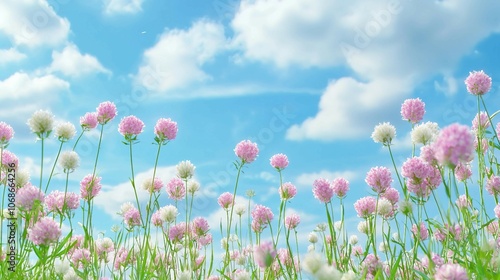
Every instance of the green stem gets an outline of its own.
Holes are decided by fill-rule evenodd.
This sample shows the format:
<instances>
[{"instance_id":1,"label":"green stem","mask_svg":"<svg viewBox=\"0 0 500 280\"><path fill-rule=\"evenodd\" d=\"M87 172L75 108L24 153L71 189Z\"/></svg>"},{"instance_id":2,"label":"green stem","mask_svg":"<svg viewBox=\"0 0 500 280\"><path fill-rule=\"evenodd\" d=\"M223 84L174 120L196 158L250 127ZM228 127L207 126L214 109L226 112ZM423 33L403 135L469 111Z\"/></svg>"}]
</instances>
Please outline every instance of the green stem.
<instances>
[{"instance_id":1,"label":"green stem","mask_svg":"<svg viewBox=\"0 0 500 280\"><path fill-rule=\"evenodd\" d=\"M52 177L54 172L55 168L56 165L61 152L62 148L64 142L62 140L61 142L58 151L49 176L48 181L45 188L44 193L47 193L48 188Z\"/></svg>"}]
</instances>

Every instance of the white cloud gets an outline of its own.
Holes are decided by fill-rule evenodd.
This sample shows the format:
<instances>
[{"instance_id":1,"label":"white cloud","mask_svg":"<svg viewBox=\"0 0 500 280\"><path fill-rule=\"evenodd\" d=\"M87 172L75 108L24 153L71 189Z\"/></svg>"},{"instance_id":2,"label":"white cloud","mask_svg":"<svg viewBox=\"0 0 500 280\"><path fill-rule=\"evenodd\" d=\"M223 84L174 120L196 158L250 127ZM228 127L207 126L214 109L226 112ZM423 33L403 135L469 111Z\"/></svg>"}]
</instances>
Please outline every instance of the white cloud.
<instances>
[{"instance_id":1,"label":"white cloud","mask_svg":"<svg viewBox=\"0 0 500 280\"><path fill-rule=\"evenodd\" d=\"M73 44L68 44L61 52L53 51L52 56L53 61L52 62L48 69L49 72L60 72L66 76L77 77L94 73L99 73L112 74L109 70L102 66L98 59L88 54L81 54L78 48Z\"/></svg>"},{"instance_id":2,"label":"white cloud","mask_svg":"<svg viewBox=\"0 0 500 280\"><path fill-rule=\"evenodd\" d=\"M103 209L108 214L115 219L121 218L115 213L119 212L121 205L126 202L130 202L136 206L136 201L133 188L130 182L127 181L114 186L103 186L100 193L94 199L95 205ZM149 193L142 188L142 183L146 180L151 180L153 173L153 169L148 170L135 175L136 188L139 202L144 206L144 205L149 198ZM176 170L175 166L167 166L165 167L158 167L156 173L159 178L166 184L170 179L176 176Z\"/></svg>"},{"instance_id":3,"label":"white cloud","mask_svg":"<svg viewBox=\"0 0 500 280\"><path fill-rule=\"evenodd\" d=\"M4 33L13 41L15 45L26 45L32 47L42 45L47 45L51 46L60 44L66 41L70 28L70 22L65 18L60 18L46 0L24 0L22 1L0 1L0 33Z\"/></svg>"},{"instance_id":4,"label":"white cloud","mask_svg":"<svg viewBox=\"0 0 500 280\"><path fill-rule=\"evenodd\" d=\"M104 0L105 9L105 13L110 14L134 14L139 12L142 11L142 5L144 1L145 0Z\"/></svg>"},{"instance_id":5,"label":"white cloud","mask_svg":"<svg viewBox=\"0 0 500 280\"><path fill-rule=\"evenodd\" d=\"M144 52L142 63L135 77L135 82L151 91L164 93L176 89L183 88L190 84L201 82L211 79L209 75L203 71L202 66L212 60L216 54L222 50L225 46L226 40L224 34L224 30L222 25L205 20L201 20L193 24L189 30L178 30L180 29L167 30L162 34L158 42L152 47Z\"/></svg>"},{"instance_id":6,"label":"white cloud","mask_svg":"<svg viewBox=\"0 0 500 280\"><path fill-rule=\"evenodd\" d=\"M49 95L55 95L59 92L69 90L69 83L59 78L52 75L34 76L21 72L17 72L6 79L0 82L0 100L17 100L30 98L31 100L36 99L46 99L52 97Z\"/></svg>"},{"instance_id":7,"label":"white cloud","mask_svg":"<svg viewBox=\"0 0 500 280\"><path fill-rule=\"evenodd\" d=\"M355 77L345 78L330 82L321 99L317 115L306 119L303 123L292 126L286 136L294 140L310 139L329 140L344 138L366 137L377 122L397 117L400 103L410 96L415 86L429 77L451 73L463 55L471 52L476 44L494 32L500 31L500 20L496 12L500 7L500 2L491 0L478 3L464 0L450 1L416 1L396 0L385 2L353 0L348 2L339 0L298 1L261 0L254 1L244 0L232 22L235 35L234 43L242 50L244 59L260 61L282 67L297 65L305 67L322 67L345 66L355 71ZM453 80L448 80L450 91L454 90ZM447 24L442 24L444 18Z\"/></svg>"},{"instance_id":8,"label":"white cloud","mask_svg":"<svg viewBox=\"0 0 500 280\"><path fill-rule=\"evenodd\" d=\"M0 49L0 65L5 64L12 62L15 62L20 61L26 58L27 56L23 53L19 52L18 50L14 48L9 48L11 49Z\"/></svg>"},{"instance_id":9,"label":"white cloud","mask_svg":"<svg viewBox=\"0 0 500 280\"><path fill-rule=\"evenodd\" d=\"M301 186L305 187L307 186L312 187L313 182L317 179L322 178L332 181L334 179L341 177L349 181L352 181L357 178L358 175L353 171L345 170L347 171L336 171L322 170L318 172L308 173L303 173L298 176L295 181L297 185L297 187Z\"/></svg>"}]
</instances>

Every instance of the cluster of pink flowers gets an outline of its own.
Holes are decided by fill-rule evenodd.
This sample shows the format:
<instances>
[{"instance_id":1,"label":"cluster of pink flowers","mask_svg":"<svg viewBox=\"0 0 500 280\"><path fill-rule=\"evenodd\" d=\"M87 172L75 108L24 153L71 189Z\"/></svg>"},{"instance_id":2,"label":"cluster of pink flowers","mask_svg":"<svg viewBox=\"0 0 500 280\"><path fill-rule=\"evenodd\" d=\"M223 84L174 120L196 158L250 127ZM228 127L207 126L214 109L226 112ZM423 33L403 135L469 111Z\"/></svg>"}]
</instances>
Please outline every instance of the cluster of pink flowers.
<instances>
[{"instance_id":1,"label":"cluster of pink flowers","mask_svg":"<svg viewBox=\"0 0 500 280\"><path fill-rule=\"evenodd\" d=\"M270 267L272 264L275 258L277 253L272 242L267 241L269 242L263 242L256 246L254 250L254 257L255 261L259 267L264 268Z\"/></svg>"},{"instance_id":2,"label":"cluster of pink flowers","mask_svg":"<svg viewBox=\"0 0 500 280\"><path fill-rule=\"evenodd\" d=\"M357 213L358 217L363 218L367 218L374 214L376 209L376 206L377 202L375 198L370 196L369 196L361 198L354 203L354 207Z\"/></svg>"},{"instance_id":3,"label":"cluster of pink flowers","mask_svg":"<svg viewBox=\"0 0 500 280\"><path fill-rule=\"evenodd\" d=\"M81 198L87 201L89 201L99 194L101 187L102 187L100 181L101 181L101 177L97 177L92 175L93 174L87 174L80 182L80 192Z\"/></svg>"},{"instance_id":4,"label":"cluster of pink flowers","mask_svg":"<svg viewBox=\"0 0 500 280\"><path fill-rule=\"evenodd\" d=\"M97 120L99 124L103 125L107 123L116 117L117 113L116 105L112 102L107 101L105 102L100 103L96 109L97 113Z\"/></svg>"},{"instance_id":5,"label":"cluster of pink flowers","mask_svg":"<svg viewBox=\"0 0 500 280\"><path fill-rule=\"evenodd\" d=\"M346 195L349 190L349 181L346 180L346 179L339 177L340 178L336 178L332 181L331 185L333 192L338 198L342 198L346 196Z\"/></svg>"},{"instance_id":6,"label":"cluster of pink flowers","mask_svg":"<svg viewBox=\"0 0 500 280\"><path fill-rule=\"evenodd\" d=\"M79 202L79 198L78 194L71 192L66 193L55 190L45 197L45 203L49 211L61 212L64 210L73 210L78 208L80 204Z\"/></svg>"},{"instance_id":7,"label":"cluster of pink flowers","mask_svg":"<svg viewBox=\"0 0 500 280\"><path fill-rule=\"evenodd\" d=\"M236 156L240 158L241 159L243 163L249 163L253 162L256 158L259 152L259 150L257 144L252 142L249 140L243 140L237 144L234 150Z\"/></svg>"},{"instance_id":8,"label":"cluster of pink flowers","mask_svg":"<svg viewBox=\"0 0 500 280\"><path fill-rule=\"evenodd\" d=\"M233 194L232 194L228 192L225 192L221 194L218 199L218 203L223 209L228 210L231 208L234 203L234 199Z\"/></svg>"},{"instance_id":9,"label":"cluster of pink flowers","mask_svg":"<svg viewBox=\"0 0 500 280\"><path fill-rule=\"evenodd\" d=\"M80 126L81 126L83 130L89 130L93 129L97 126L98 122L97 117L97 113L95 112L87 112L84 116L80 117Z\"/></svg>"},{"instance_id":10,"label":"cluster of pink flowers","mask_svg":"<svg viewBox=\"0 0 500 280\"><path fill-rule=\"evenodd\" d=\"M192 235L195 239L199 239L200 237L205 236L208 232L210 228L208 222L205 218L201 217L195 217L191 222L190 228L191 230Z\"/></svg>"},{"instance_id":11,"label":"cluster of pink flowers","mask_svg":"<svg viewBox=\"0 0 500 280\"><path fill-rule=\"evenodd\" d=\"M458 280L468 280L469 278L466 271L463 267L458 264L448 263L449 264L444 264L438 268L434 276L434 280L451 280L449 279Z\"/></svg>"},{"instance_id":12,"label":"cluster of pink flowers","mask_svg":"<svg viewBox=\"0 0 500 280\"><path fill-rule=\"evenodd\" d=\"M161 179L157 177L156 176L153 180L149 179L146 179L143 183L142 187L150 193L159 192L163 187L163 183Z\"/></svg>"},{"instance_id":13,"label":"cluster of pink flowers","mask_svg":"<svg viewBox=\"0 0 500 280\"><path fill-rule=\"evenodd\" d=\"M5 148L14 135L14 131L12 127L4 122L0 122L0 148Z\"/></svg>"},{"instance_id":14,"label":"cluster of pink flowers","mask_svg":"<svg viewBox=\"0 0 500 280\"><path fill-rule=\"evenodd\" d=\"M169 232L169 239L173 242L180 242L184 237L187 232L186 230L187 226L185 222L181 222L179 223L174 225L170 227Z\"/></svg>"},{"instance_id":15,"label":"cluster of pink flowers","mask_svg":"<svg viewBox=\"0 0 500 280\"><path fill-rule=\"evenodd\" d=\"M496 197L500 194L500 176L494 175L492 175L487 181L486 185L486 189L488 192L490 194Z\"/></svg>"},{"instance_id":16,"label":"cluster of pink flowers","mask_svg":"<svg viewBox=\"0 0 500 280\"><path fill-rule=\"evenodd\" d=\"M186 193L186 187L183 181L179 178L172 178L168 183L166 187L167 194L168 194L170 198L176 200L180 200L184 198Z\"/></svg>"},{"instance_id":17,"label":"cluster of pink flowers","mask_svg":"<svg viewBox=\"0 0 500 280\"><path fill-rule=\"evenodd\" d=\"M270 208L267 207L262 205L255 205L255 206L251 213L252 219L252 227L254 231L259 232L269 224L270 224L274 216Z\"/></svg>"},{"instance_id":18,"label":"cluster of pink flowers","mask_svg":"<svg viewBox=\"0 0 500 280\"><path fill-rule=\"evenodd\" d=\"M123 219L125 224L130 228L141 225L141 220L140 211L136 208L134 206L130 206L132 207L128 207L122 214L123 214Z\"/></svg>"},{"instance_id":19,"label":"cluster of pink flowers","mask_svg":"<svg viewBox=\"0 0 500 280\"><path fill-rule=\"evenodd\" d=\"M470 162L474 156L474 148L475 138L467 126L455 123L442 129L438 137L433 145L434 155L438 162L442 165L454 167L461 162Z\"/></svg>"},{"instance_id":20,"label":"cluster of pink flowers","mask_svg":"<svg viewBox=\"0 0 500 280\"><path fill-rule=\"evenodd\" d=\"M469 76L465 79L465 84L469 93L473 94L474 95L482 95L488 92L491 88L491 86L492 82L490 77L482 71L472 71L474 72L470 72Z\"/></svg>"},{"instance_id":21,"label":"cluster of pink flowers","mask_svg":"<svg viewBox=\"0 0 500 280\"><path fill-rule=\"evenodd\" d=\"M118 129L119 132L124 136L126 140L135 140L137 136L141 133L142 133L144 127L144 123L138 118L135 116L131 115L131 116L124 117L119 124Z\"/></svg>"},{"instance_id":22,"label":"cluster of pink flowers","mask_svg":"<svg viewBox=\"0 0 500 280\"><path fill-rule=\"evenodd\" d=\"M296 187L291 183L289 182L285 182L287 183L283 183L278 189L279 194L281 199L284 200L289 200L293 198L296 195L297 191Z\"/></svg>"},{"instance_id":23,"label":"cluster of pink flowers","mask_svg":"<svg viewBox=\"0 0 500 280\"><path fill-rule=\"evenodd\" d=\"M282 154L275 154L277 155L273 155L270 159L270 162L271 166L279 171L285 169L288 165L289 163L288 158L286 155Z\"/></svg>"},{"instance_id":24,"label":"cluster of pink flowers","mask_svg":"<svg viewBox=\"0 0 500 280\"><path fill-rule=\"evenodd\" d=\"M429 232L425 224L426 223L421 222L418 226L415 224L412 225L412 229L411 230L413 234L414 238L421 240L425 240L428 238L429 234Z\"/></svg>"},{"instance_id":25,"label":"cluster of pink flowers","mask_svg":"<svg viewBox=\"0 0 500 280\"><path fill-rule=\"evenodd\" d=\"M289 215L285 218L285 227L289 229L295 229L298 225L300 222L300 216L297 214L294 213Z\"/></svg>"},{"instance_id":26,"label":"cluster of pink flowers","mask_svg":"<svg viewBox=\"0 0 500 280\"><path fill-rule=\"evenodd\" d=\"M471 177L472 176L472 172L470 164L464 163L459 163L455 168L455 175L457 180L461 181L465 181Z\"/></svg>"},{"instance_id":27,"label":"cluster of pink flowers","mask_svg":"<svg viewBox=\"0 0 500 280\"><path fill-rule=\"evenodd\" d=\"M486 112L479 112L475 117L472 122L472 130L476 132L476 134L479 134L479 132L484 133L485 129L487 129L490 125L490 121L488 116Z\"/></svg>"},{"instance_id":28,"label":"cluster of pink flowers","mask_svg":"<svg viewBox=\"0 0 500 280\"><path fill-rule=\"evenodd\" d=\"M32 209L35 204L37 200L40 204L44 202L44 198L45 196L43 192L38 188L30 184L28 184L23 187L17 190L16 199L17 207L18 207L22 210L28 211L32 210Z\"/></svg>"},{"instance_id":29,"label":"cluster of pink flowers","mask_svg":"<svg viewBox=\"0 0 500 280\"><path fill-rule=\"evenodd\" d=\"M157 122L155 126L154 131L156 138L159 143L164 143L164 141L167 141L175 139L177 135L178 130L177 123L173 121L169 118L168 119L162 118L160 118Z\"/></svg>"},{"instance_id":30,"label":"cluster of pink flowers","mask_svg":"<svg viewBox=\"0 0 500 280\"><path fill-rule=\"evenodd\" d=\"M401 115L403 120L407 120L413 124L415 124L421 121L422 120L425 113L425 104L421 99L417 98L415 99L408 99L403 102L401 109Z\"/></svg>"},{"instance_id":31,"label":"cluster of pink flowers","mask_svg":"<svg viewBox=\"0 0 500 280\"><path fill-rule=\"evenodd\" d=\"M376 193L384 193L386 189L390 188L391 184L393 180L391 176L391 173L389 169L385 167L374 167L369 170L369 171L366 176L365 181Z\"/></svg>"},{"instance_id":32,"label":"cluster of pink flowers","mask_svg":"<svg viewBox=\"0 0 500 280\"><path fill-rule=\"evenodd\" d=\"M323 178L318 178L320 179L316 179L313 183L313 191L314 197L323 203L327 203L330 202L334 194L333 189L329 181Z\"/></svg>"},{"instance_id":33,"label":"cluster of pink flowers","mask_svg":"<svg viewBox=\"0 0 500 280\"><path fill-rule=\"evenodd\" d=\"M441 182L441 174L437 168L429 164L423 160L419 157L413 157L404 162L402 167L402 171L401 173L403 177L407 178L407 186L409 191L414 194L418 197L423 198L427 198L431 194L432 190L436 189Z\"/></svg>"},{"instance_id":34,"label":"cluster of pink flowers","mask_svg":"<svg viewBox=\"0 0 500 280\"><path fill-rule=\"evenodd\" d=\"M49 217L43 217L35 223L32 227L28 229L28 239L36 245L50 245L58 241L61 235L61 230L57 222L53 219Z\"/></svg>"},{"instance_id":35,"label":"cluster of pink flowers","mask_svg":"<svg viewBox=\"0 0 500 280\"><path fill-rule=\"evenodd\" d=\"M19 161L17 156L13 153L7 150L2 150L1 161L2 165L7 167L8 168L13 168L9 165L14 164L15 168L17 169Z\"/></svg>"}]
</instances>

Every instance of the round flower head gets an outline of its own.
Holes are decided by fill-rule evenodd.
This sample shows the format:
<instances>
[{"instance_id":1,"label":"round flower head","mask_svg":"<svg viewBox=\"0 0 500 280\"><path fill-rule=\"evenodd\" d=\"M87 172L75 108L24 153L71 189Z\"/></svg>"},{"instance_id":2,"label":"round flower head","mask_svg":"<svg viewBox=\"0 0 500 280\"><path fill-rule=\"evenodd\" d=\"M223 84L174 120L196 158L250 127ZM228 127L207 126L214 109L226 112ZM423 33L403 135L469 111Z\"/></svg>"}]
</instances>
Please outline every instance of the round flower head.
<instances>
[{"instance_id":1,"label":"round flower head","mask_svg":"<svg viewBox=\"0 0 500 280\"><path fill-rule=\"evenodd\" d=\"M6 147L11 139L14 135L14 131L11 126L7 124L4 122L0 122L0 148L2 148L2 149Z\"/></svg>"},{"instance_id":2,"label":"round flower head","mask_svg":"<svg viewBox=\"0 0 500 280\"><path fill-rule=\"evenodd\" d=\"M472 176L472 172L470 164L463 163L459 163L455 168L455 176L458 181L465 181Z\"/></svg>"},{"instance_id":3,"label":"round flower head","mask_svg":"<svg viewBox=\"0 0 500 280\"><path fill-rule=\"evenodd\" d=\"M369 170L369 171L366 176L365 181L375 192L379 193L383 193L386 189L390 188L392 181L391 173L389 169L385 167L374 167Z\"/></svg>"},{"instance_id":4,"label":"round flower head","mask_svg":"<svg viewBox=\"0 0 500 280\"><path fill-rule=\"evenodd\" d=\"M197 217L192 220L190 228L193 235L194 236L198 238L207 234L210 228L208 222L205 218L201 217Z\"/></svg>"},{"instance_id":5,"label":"round flower head","mask_svg":"<svg viewBox=\"0 0 500 280\"><path fill-rule=\"evenodd\" d=\"M28 124L32 132L36 134L39 138L45 138L49 136L53 129L54 119L54 117L52 113L48 111L40 110L36 111L28 121Z\"/></svg>"},{"instance_id":6,"label":"round flower head","mask_svg":"<svg viewBox=\"0 0 500 280\"><path fill-rule=\"evenodd\" d=\"M426 226L425 223L421 222L418 226L415 224L412 225L412 229L411 230L413 234L414 238L421 240L425 240L427 239L429 234Z\"/></svg>"},{"instance_id":7,"label":"round flower head","mask_svg":"<svg viewBox=\"0 0 500 280\"><path fill-rule=\"evenodd\" d=\"M98 122L97 117L97 113L95 112L87 112L84 116L80 117L80 124L83 130L90 130L96 127Z\"/></svg>"},{"instance_id":8,"label":"round flower head","mask_svg":"<svg viewBox=\"0 0 500 280\"><path fill-rule=\"evenodd\" d=\"M23 210L31 211L35 204L36 203L43 203L44 201L44 193L38 188L30 184L27 184L23 187L18 189L16 195L16 206Z\"/></svg>"},{"instance_id":9,"label":"round flower head","mask_svg":"<svg viewBox=\"0 0 500 280\"><path fill-rule=\"evenodd\" d=\"M116 117L117 113L116 105L112 102L107 101L99 104L100 105L96 108L97 114L97 120L99 124L103 125L107 123Z\"/></svg>"},{"instance_id":10,"label":"round flower head","mask_svg":"<svg viewBox=\"0 0 500 280\"><path fill-rule=\"evenodd\" d=\"M437 269L435 274L434 277L435 280L467 280L469 279L467 273L467 272L463 267L458 264L450 263L446 263L448 264L444 264L438 268Z\"/></svg>"},{"instance_id":11,"label":"round flower head","mask_svg":"<svg viewBox=\"0 0 500 280\"><path fill-rule=\"evenodd\" d=\"M195 166L188 160L180 162L176 167L177 171L177 176L182 179L191 179L194 174Z\"/></svg>"},{"instance_id":12,"label":"round flower head","mask_svg":"<svg viewBox=\"0 0 500 280\"><path fill-rule=\"evenodd\" d=\"M59 160L59 164L63 169L65 173L70 173L74 171L79 165L79 157L77 153L73 151L65 151L61 153Z\"/></svg>"},{"instance_id":13,"label":"round flower head","mask_svg":"<svg viewBox=\"0 0 500 280\"><path fill-rule=\"evenodd\" d=\"M148 191L149 193L158 192L163 188L163 183L160 178L156 177L155 176L154 180L148 179L144 180L142 186L143 189Z\"/></svg>"},{"instance_id":14,"label":"round flower head","mask_svg":"<svg viewBox=\"0 0 500 280\"><path fill-rule=\"evenodd\" d=\"M331 185L334 193L337 197L341 198L345 197L347 193L349 190L349 181L343 178L337 178L333 180Z\"/></svg>"},{"instance_id":15,"label":"round flower head","mask_svg":"<svg viewBox=\"0 0 500 280\"><path fill-rule=\"evenodd\" d=\"M77 194L72 192L68 192L66 193L55 190L45 197L45 202L47 209L51 212L61 212L64 210L73 210L78 208L80 204L79 202L79 198Z\"/></svg>"},{"instance_id":16,"label":"round flower head","mask_svg":"<svg viewBox=\"0 0 500 280\"><path fill-rule=\"evenodd\" d=\"M421 144L426 145L434 141L437 137L439 133L439 127L437 123L433 122L427 122L425 123L419 124L414 127L411 132L411 138L413 143L416 144Z\"/></svg>"},{"instance_id":17,"label":"round flower head","mask_svg":"<svg viewBox=\"0 0 500 280\"><path fill-rule=\"evenodd\" d=\"M377 214L384 218L391 218L394 214L394 208L392 202L385 198L380 198L378 201L376 208L377 210Z\"/></svg>"},{"instance_id":18,"label":"round flower head","mask_svg":"<svg viewBox=\"0 0 500 280\"><path fill-rule=\"evenodd\" d=\"M387 122L375 126L374 130L371 136L372 139L377 143L381 143L385 146L386 146L390 145L393 139L395 138L396 134L396 130L394 126Z\"/></svg>"},{"instance_id":19,"label":"round flower head","mask_svg":"<svg viewBox=\"0 0 500 280\"><path fill-rule=\"evenodd\" d=\"M144 123L138 118L132 115L122 118L122 119L118 127L118 130L125 138L128 141L136 140L138 135L142 132L144 127Z\"/></svg>"},{"instance_id":20,"label":"round flower head","mask_svg":"<svg viewBox=\"0 0 500 280\"><path fill-rule=\"evenodd\" d=\"M186 233L186 224L185 222L181 222L179 223L174 225L170 227L169 232L169 239L174 242L180 242L183 238Z\"/></svg>"},{"instance_id":21,"label":"round flower head","mask_svg":"<svg viewBox=\"0 0 500 280\"><path fill-rule=\"evenodd\" d=\"M169 181L169 182L166 187L167 192L170 198L176 200L180 200L185 197L186 192L186 188L183 181L179 178L174 178Z\"/></svg>"},{"instance_id":22,"label":"round flower head","mask_svg":"<svg viewBox=\"0 0 500 280\"><path fill-rule=\"evenodd\" d=\"M470 200L468 199L466 195L460 195L456 201L455 202L458 208L461 209L465 209L472 205L471 204Z\"/></svg>"},{"instance_id":23,"label":"round flower head","mask_svg":"<svg viewBox=\"0 0 500 280\"><path fill-rule=\"evenodd\" d=\"M478 135L482 135L486 129L490 126L490 121L488 116L486 112L479 112L481 113L477 114L476 115L472 122L472 130Z\"/></svg>"},{"instance_id":24,"label":"round flower head","mask_svg":"<svg viewBox=\"0 0 500 280\"><path fill-rule=\"evenodd\" d=\"M157 211L159 211L159 215L162 221L164 222L171 223L175 221L178 214L178 210L175 206L171 205L167 205L167 206L162 207Z\"/></svg>"},{"instance_id":25,"label":"round flower head","mask_svg":"<svg viewBox=\"0 0 500 280\"><path fill-rule=\"evenodd\" d=\"M360 199L354 203L354 206L359 218L366 218L375 213L376 205L376 199L373 197L369 196Z\"/></svg>"},{"instance_id":26,"label":"round flower head","mask_svg":"<svg viewBox=\"0 0 500 280\"><path fill-rule=\"evenodd\" d=\"M68 122L62 122L57 125L55 129L55 136L59 141L64 142L65 142L71 139L75 136L76 132L75 126L72 123Z\"/></svg>"},{"instance_id":27,"label":"round flower head","mask_svg":"<svg viewBox=\"0 0 500 280\"><path fill-rule=\"evenodd\" d=\"M450 166L454 168L460 162L468 162L472 160L474 156L474 137L469 128L466 126L455 123L443 129L434 144L434 156L440 164Z\"/></svg>"},{"instance_id":28,"label":"round flower head","mask_svg":"<svg viewBox=\"0 0 500 280\"><path fill-rule=\"evenodd\" d=\"M235 154L244 162L242 163L249 163L253 162L256 158L259 152L259 150L256 143L254 143L248 140L243 140L237 144L234 150Z\"/></svg>"},{"instance_id":29,"label":"round flower head","mask_svg":"<svg viewBox=\"0 0 500 280\"><path fill-rule=\"evenodd\" d=\"M313 191L314 197L323 203L327 203L331 201L331 197L332 198L334 193L332 188L330 184L327 179L321 178L320 179L316 179L313 183Z\"/></svg>"},{"instance_id":30,"label":"round flower head","mask_svg":"<svg viewBox=\"0 0 500 280\"><path fill-rule=\"evenodd\" d=\"M81 198L87 201L91 200L93 198L98 194L101 189L101 177L96 177L91 174L88 174L81 180L80 185L80 190Z\"/></svg>"},{"instance_id":31,"label":"round flower head","mask_svg":"<svg viewBox=\"0 0 500 280\"><path fill-rule=\"evenodd\" d=\"M188 193L193 195L200 189L200 185L199 182L192 180L188 182L187 187L187 191Z\"/></svg>"},{"instance_id":32,"label":"round flower head","mask_svg":"<svg viewBox=\"0 0 500 280\"><path fill-rule=\"evenodd\" d=\"M17 156L13 153L7 150L4 150L2 151L1 164L7 167L8 168L12 168L12 166L10 165L14 164L14 168L17 169L19 161ZM17 173L16 176L17 178Z\"/></svg>"},{"instance_id":33,"label":"round flower head","mask_svg":"<svg viewBox=\"0 0 500 280\"><path fill-rule=\"evenodd\" d=\"M488 92L491 88L491 86L492 82L490 77L481 70L482 71L476 71L470 72L469 76L465 79L465 83L468 92L474 95L482 95Z\"/></svg>"},{"instance_id":34,"label":"round flower head","mask_svg":"<svg viewBox=\"0 0 500 280\"><path fill-rule=\"evenodd\" d=\"M154 129L155 135L155 140L159 143L163 143L167 141L175 139L178 131L177 123L173 121L169 118L168 119L162 118L160 118L157 122Z\"/></svg>"},{"instance_id":35,"label":"round flower head","mask_svg":"<svg viewBox=\"0 0 500 280\"><path fill-rule=\"evenodd\" d=\"M497 204L494 209L495 216L499 219L500 219L500 204Z\"/></svg>"},{"instance_id":36,"label":"round flower head","mask_svg":"<svg viewBox=\"0 0 500 280\"><path fill-rule=\"evenodd\" d=\"M285 217L285 227L289 229L295 229L298 225L300 222L300 216L296 214L290 214L289 216Z\"/></svg>"},{"instance_id":37,"label":"round flower head","mask_svg":"<svg viewBox=\"0 0 500 280\"><path fill-rule=\"evenodd\" d=\"M274 247L272 242L262 242L262 243L254 248L254 256L255 262L260 266L258 267L265 268L270 267L273 262L275 258L277 253Z\"/></svg>"},{"instance_id":38,"label":"round flower head","mask_svg":"<svg viewBox=\"0 0 500 280\"><path fill-rule=\"evenodd\" d=\"M138 226L141 224L141 220L140 213L138 209L134 207L132 207L123 213L123 215L124 223L130 228L135 227L133 226Z\"/></svg>"},{"instance_id":39,"label":"round flower head","mask_svg":"<svg viewBox=\"0 0 500 280\"><path fill-rule=\"evenodd\" d=\"M230 192L225 192L220 195L218 199L218 203L223 209L228 210L230 209L234 202L234 199L233 194L229 193Z\"/></svg>"},{"instance_id":40,"label":"round flower head","mask_svg":"<svg viewBox=\"0 0 500 280\"><path fill-rule=\"evenodd\" d=\"M425 112L425 103L421 100L418 98L414 99L408 99L403 102L401 109L401 115L403 120L406 120L413 124L415 124L421 121Z\"/></svg>"},{"instance_id":41,"label":"round flower head","mask_svg":"<svg viewBox=\"0 0 500 280\"><path fill-rule=\"evenodd\" d=\"M269 224L272 220L274 216L270 208L267 207L262 205L255 205L254 209L252 210L251 215L254 221L259 224L261 225L265 225Z\"/></svg>"},{"instance_id":42,"label":"round flower head","mask_svg":"<svg viewBox=\"0 0 500 280\"><path fill-rule=\"evenodd\" d=\"M278 190L280 197L283 200L287 200L291 199L296 195L297 191L296 187L291 183L289 182L285 182L287 183L283 183Z\"/></svg>"},{"instance_id":43,"label":"round flower head","mask_svg":"<svg viewBox=\"0 0 500 280\"><path fill-rule=\"evenodd\" d=\"M271 166L275 168L279 171L284 169L288 166L289 162L287 156L283 154L275 154L270 158L270 162Z\"/></svg>"},{"instance_id":44,"label":"round flower head","mask_svg":"<svg viewBox=\"0 0 500 280\"><path fill-rule=\"evenodd\" d=\"M61 230L57 222L53 219L49 217L43 217L32 226L28 231L28 239L36 245L49 245L54 243L58 241L61 234Z\"/></svg>"}]
</instances>

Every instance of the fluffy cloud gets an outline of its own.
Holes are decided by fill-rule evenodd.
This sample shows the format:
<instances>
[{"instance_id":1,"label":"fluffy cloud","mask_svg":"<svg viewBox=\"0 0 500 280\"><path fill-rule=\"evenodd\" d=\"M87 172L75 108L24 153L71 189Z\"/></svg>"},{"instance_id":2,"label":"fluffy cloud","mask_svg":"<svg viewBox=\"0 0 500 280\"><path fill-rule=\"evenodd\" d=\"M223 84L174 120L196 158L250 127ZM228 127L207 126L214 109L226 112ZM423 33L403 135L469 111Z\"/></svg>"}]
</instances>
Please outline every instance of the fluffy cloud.
<instances>
[{"instance_id":1,"label":"fluffy cloud","mask_svg":"<svg viewBox=\"0 0 500 280\"><path fill-rule=\"evenodd\" d=\"M388 2L325 0L314 1L244 0L231 23L235 33L234 43L242 50L245 59L269 63L281 67L296 65L304 67L323 67L344 66L354 71L355 76L330 82L321 99L317 114L290 128L286 136L292 140L311 139L329 140L367 136L375 123L390 117L398 116L399 105L410 95L417 84L436 75L448 75L464 55L472 51L476 44L494 32L500 31L500 19L495 11L500 9L500 2L491 0L478 3L464 0L424 2L420 1L394 0Z\"/></svg>"},{"instance_id":2,"label":"fluffy cloud","mask_svg":"<svg viewBox=\"0 0 500 280\"><path fill-rule=\"evenodd\" d=\"M309 173L305 173L301 174L297 177L295 181L297 185L297 186L312 187L313 182L317 179L322 178L332 181L331 180L341 177L349 181L356 179L357 175L355 172L347 170L348 171L336 171L322 170L318 172Z\"/></svg>"},{"instance_id":3,"label":"fluffy cloud","mask_svg":"<svg viewBox=\"0 0 500 280\"><path fill-rule=\"evenodd\" d=\"M48 67L49 72L60 72L66 76L77 77L94 73L99 73L112 74L109 70L103 67L99 61L95 57L88 54L81 54L77 47L73 44L68 44L61 52L53 51L52 55L53 63Z\"/></svg>"},{"instance_id":4,"label":"fluffy cloud","mask_svg":"<svg viewBox=\"0 0 500 280\"><path fill-rule=\"evenodd\" d=\"M32 76L26 73L21 72L17 72L6 79L0 82L0 93L1 91L0 100L5 100L36 99L46 99L52 94L63 91L67 91L69 88L69 83L52 75L36 76Z\"/></svg>"},{"instance_id":5,"label":"fluffy cloud","mask_svg":"<svg viewBox=\"0 0 500 280\"><path fill-rule=\"evenodd\" d=\"M220 51L224 48L226 40L224 34L223 26L206 20L202 20L193 24L189 30L166 30L161 36L158 42L152 47L144 52L142 63L135 78L136 83L154 92L167 92L173 89L183 88L191 83L202 82L211 77L202 70L202 66L208 62Z\"/></svg>"},{"instance_id":6,"label":"fluffy cloud","mask_svg":"<svg viewBox=\"0 0 500 280\"><path fill-rule=\"evenodd\" d=\"M8 49L0 49L0 65L2 64L6 64L12 62L14 62L22 60L26 58L26 56L25 54L20 52L16 49L12 48Z\"/></svg>"},{"instance_id":7,"label":"fluffy cloud","mask_svg":"<svg viewBox=\"0 0 500 280\"><path fill-rule=\"evenodd\" d=\"M0 1L0 33L2 33L12 40L15 45L26 45L32 47L42 45L47 45L52 46L60 44L66 41L70 28L69 21L65 18L60 18L46 0L24 0L22 1Z\"/></svg>"},{"instance_id":8,"label":"fluffy cloud","mask_svg":"<svg viewBox=\"0 0 500 280\"><path fill-rule=\"evenodd\" d=\"M105 12L105 13L110 14L134 14L140 12L142 9L142 5L144 1L145 0L104 0Z\"/></svg>"}]
</instances>

